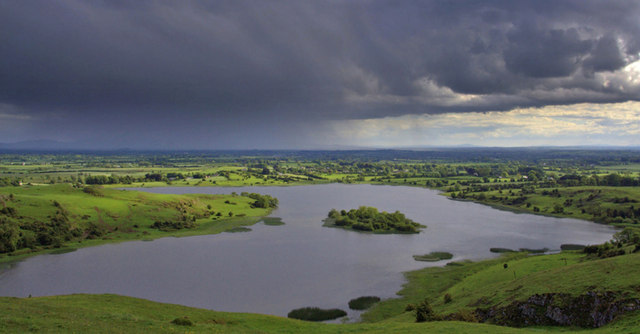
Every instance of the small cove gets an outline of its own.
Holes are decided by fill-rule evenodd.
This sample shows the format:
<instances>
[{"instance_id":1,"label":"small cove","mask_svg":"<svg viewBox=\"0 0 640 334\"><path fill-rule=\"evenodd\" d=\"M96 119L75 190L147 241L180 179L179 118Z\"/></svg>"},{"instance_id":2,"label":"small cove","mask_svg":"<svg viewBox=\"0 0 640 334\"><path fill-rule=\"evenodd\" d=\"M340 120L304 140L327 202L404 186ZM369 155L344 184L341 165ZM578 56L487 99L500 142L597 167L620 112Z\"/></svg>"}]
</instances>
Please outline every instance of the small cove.
<instances>
[{"instance_id":1,"label":"small cove","mask_svg":"<svg viewBox=\"0 0 640 334\"><path fill-rule=\"evenodd\" d=\"M503 211L470 202L452 201L432 190L415 187L329 184L308 186L220 188L190 187L144 188L139 190L157 193L204 193L215 194L247 191L272 195L279 199L281 206L270 215L281 218L285 225L273 226L258 223L245 233L231 233L181 238L165 238L147 242L137 241L80 249L71 253L37 256L18 263L10 269L0 271L0 295L19 297L79 293L113 293L190 306L226 311L263 313L284 316L292 309L308 306L344 309L352 317L358 313L348 309L347 303L350 299L368 295L391 299L404 283L403 272L463 259L478 259L498 256L489 251L490 247L559 249L561 244L594 244L608 240L616 230L611 227L574 219L564 219ZM365 234L321 226L330 208L351 209L362 205L374 206L385 211L400 211L415 221L428 226L421 234L397 235ZM444 251L454 254L453 259L434 263L414 261L413 255L433 252Z\"/></svg>"}]
</instances>

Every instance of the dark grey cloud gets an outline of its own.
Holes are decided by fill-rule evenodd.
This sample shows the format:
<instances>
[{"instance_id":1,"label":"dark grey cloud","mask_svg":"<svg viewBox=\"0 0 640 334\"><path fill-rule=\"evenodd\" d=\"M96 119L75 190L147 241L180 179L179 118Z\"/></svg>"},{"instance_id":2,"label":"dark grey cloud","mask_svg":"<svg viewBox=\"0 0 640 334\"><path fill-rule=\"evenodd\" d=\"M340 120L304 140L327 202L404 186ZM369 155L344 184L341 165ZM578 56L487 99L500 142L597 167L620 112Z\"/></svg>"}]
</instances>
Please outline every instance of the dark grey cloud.
<instances>
[{"instance_id":1,"label":"dark grey cloud","mask_svg":"<svg viewBox=\"0 0 640 334\"><path fill-rule=\"evenodd\" d=\"M581 67L580 59L592 49L591 41L581 39L577 30L573 28L569 29L555 29L544 31L529 27L524 27L512 32L508 36L509 43L504 53L504 58L507 68L510 72L534 78L564 77L572 75Z\"/></svg>"},{"instance_id":2,"label":"dark grey cloud","mask_svg":"<svg viewBox=\"0 0 640 334\"><path fill-rule=\"evenodd\" d=\"M615 37L609 35L605 35L598 40L592 50L591 54L585 59L584 64L585 70L589 73L605 71L614 71L625 65L624 55L622 54Z\"/></svg>"},{"instance_id":3,"label":"dark grey cloud","mask_svg":"<svg viewBox=\"0 0 640 334\"><path fill-rule=\"evenodd\" d=\"M103 124L123 128L127 118L170 124L178 117L186 123L201 122L212 125L220 133L228 133L231 124L251 119L260 124L390 116L412 113L436 113L511 109L517 107L586 102L613 102L639 99L640 86L621 70L638 59L640 50L640 1L367 1L64 1L0 0L0 102L34 117L52 117L71 129L101 119Z\"/></svg>"}]
</instances>

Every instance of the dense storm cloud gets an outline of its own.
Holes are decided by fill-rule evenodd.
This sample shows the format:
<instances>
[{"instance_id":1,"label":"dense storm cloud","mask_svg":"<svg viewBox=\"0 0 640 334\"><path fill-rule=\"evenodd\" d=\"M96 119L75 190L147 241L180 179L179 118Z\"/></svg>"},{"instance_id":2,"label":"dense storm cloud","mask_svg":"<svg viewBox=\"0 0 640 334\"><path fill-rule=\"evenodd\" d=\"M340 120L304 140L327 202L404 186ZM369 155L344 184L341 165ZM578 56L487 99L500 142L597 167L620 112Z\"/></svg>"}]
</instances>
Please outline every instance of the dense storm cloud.
<instances>
[{"instance_id":1,"label":"dense storm cloud","mask_svg":"<svg viewBox=\"0 0 640 334\"><path fill-rule=\"evenodd\" d=\"M537 107L583 103L607 103L640 100L640 1L317 1L24 1L0 1L0 119L22 120L32 133L54 134L53 125L76 133L60 139L105 138L116 130L122 141L111 144L127 146L134 138L149 143L168 137L162 134L172 130L188 138L175 147L186 147L196 134L231 146L220 138L249 128L254 134L244 136L243 146L261 136L271 138L273 145L284 145L295 137L306 145L301 135L323 121L376 118L414 114L491 111L507 111L519 107ZM102 126L100 130L86 130L94 123Z\"/></svg>"}]
</instances>

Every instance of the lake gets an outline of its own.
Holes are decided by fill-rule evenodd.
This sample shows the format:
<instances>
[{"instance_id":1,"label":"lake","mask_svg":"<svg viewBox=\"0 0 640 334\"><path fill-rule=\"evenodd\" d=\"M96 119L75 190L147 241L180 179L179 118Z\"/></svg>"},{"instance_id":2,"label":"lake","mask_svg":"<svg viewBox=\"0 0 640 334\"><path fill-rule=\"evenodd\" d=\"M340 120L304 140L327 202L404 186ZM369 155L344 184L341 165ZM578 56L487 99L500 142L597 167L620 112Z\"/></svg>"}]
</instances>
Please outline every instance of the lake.
<instances>
[{"instance_id":1,"label":"lake","mask_svg":"<svg viewBox=\"0 0 640 334\"><path fill-rule=\"evenodd\" d=\"M250 227L250 232L128 242L80 249L71 253L35 256L0 271L0 295L21 297L81 293L112 293L221 311L252 312L285 316L291 309L308 306L348 309L348 300L369 294L391 299L404 283L403 272L462 259L478 259L498 256L489 252L490 247L519 248L548 248L556 251L563 243L594 244L609 240L615 231L613 227L572 219L564 219L503 211L475 203L450 200L433 190L415 187L395 186L327 184L321 185L282 187L189 187L145 188L140 190L156 193L201 193L216 194L247 191L273 195L279 199L281 206L270 215L282 218L286 225L270 226L259 223ZM321 226L330 209L351 209L362 205L373 206L388 212L399 210L412 220L428 226L421 234L399 235L366 234ZM431 263L415 261L411 255L428 253L432 251L446 251L455 254L452 260ZM358 312L349 311L350 318L357 318Z\"/></svg>"}]
</instances>

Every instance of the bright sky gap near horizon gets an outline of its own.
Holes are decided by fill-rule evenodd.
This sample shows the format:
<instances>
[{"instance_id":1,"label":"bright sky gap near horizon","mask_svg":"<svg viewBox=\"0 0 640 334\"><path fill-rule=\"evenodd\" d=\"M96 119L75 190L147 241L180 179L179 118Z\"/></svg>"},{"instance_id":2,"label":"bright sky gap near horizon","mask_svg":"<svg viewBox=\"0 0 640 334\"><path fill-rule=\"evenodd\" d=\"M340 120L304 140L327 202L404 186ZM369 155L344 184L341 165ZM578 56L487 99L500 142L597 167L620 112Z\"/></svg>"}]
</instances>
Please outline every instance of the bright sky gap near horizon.
<instances>
[{"instance_id":1,"label":"bright sky gap near horizon","mask_svg":"<svg viewBox=\"0 0 640 334\"><path fill-rule=\"evenodd\" d=\"M0 143L42 140L61 142L69 148L90 149L325 149L349 147L407 147L464 145L494 146L595 145L638 146L640 139L640 0L480 1L168 1L0 0Z\"/></svg>"}]
</instances>

